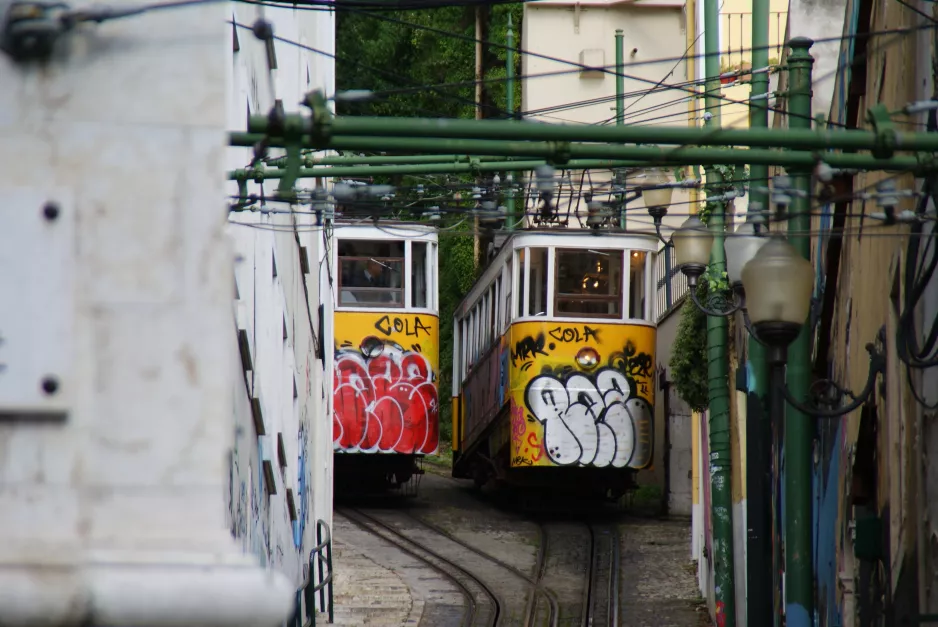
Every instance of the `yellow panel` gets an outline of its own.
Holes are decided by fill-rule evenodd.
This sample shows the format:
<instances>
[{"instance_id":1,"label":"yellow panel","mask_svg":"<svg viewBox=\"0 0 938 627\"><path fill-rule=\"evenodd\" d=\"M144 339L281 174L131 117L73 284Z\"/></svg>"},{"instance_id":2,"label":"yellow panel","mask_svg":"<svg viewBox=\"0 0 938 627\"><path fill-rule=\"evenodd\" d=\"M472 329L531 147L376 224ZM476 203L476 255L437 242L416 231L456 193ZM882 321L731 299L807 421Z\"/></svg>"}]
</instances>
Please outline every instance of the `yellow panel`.
<instances>
[{"instance_id":1,"label":"yellow panel","mask_svg":"<svg viewBox=\"0 0 938 627\"><path fill-rule=\"evenodd\" d=\"M387 452L429 454L437 453L439 434L438 352L439 332L438 318L432 315L382 311L378 312L335 312L334 421L334 447L345 451L367 453Z\"/></svg>"},{"instance_id":2,"label":"yellow panel","mask_svg":"<svg viewBox=\"0 0 938 627\"><path fill-rule=\"evenodd\" d=\"M656 332L652 327L598 321L593 323L523 322L512 325L510 332L511 466L584 466L646 468L652 463L653 446L655 361L654 356Z\"/></svg>"}]
</instances>

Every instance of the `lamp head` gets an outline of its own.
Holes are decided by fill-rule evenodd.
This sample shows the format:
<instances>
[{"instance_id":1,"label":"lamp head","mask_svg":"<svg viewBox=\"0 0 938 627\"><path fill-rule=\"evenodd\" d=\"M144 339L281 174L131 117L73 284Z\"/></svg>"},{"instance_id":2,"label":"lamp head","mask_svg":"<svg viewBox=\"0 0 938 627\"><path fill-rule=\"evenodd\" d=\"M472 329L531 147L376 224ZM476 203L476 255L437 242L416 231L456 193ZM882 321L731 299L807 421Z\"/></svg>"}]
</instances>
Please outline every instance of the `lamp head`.
<instances>
[{"instance_id":1,"label":"lamp head","mask_svg":"<svg viewBox=\"0 0 938 627\"><path fill-rule=\"evenodd\" d=\"M814 284L814 268L783 237L776 235L768 240L742 270L742 281L746 294L748 314L760 340L770 346L787 347L797 336L808 317Z\"/></svg>"},{"instance_id":2,"label":"lamp head","mask_svg":"<svg viewBox=\"0 0 938 627\"><path fill-rule=\"evenodd\" d=\"M758 235L755 230L755 224L748 220L738 226L734 233L725 240L724 246L726 257L727 276L730 283L734 287L742 282L742 271L748 262L752 260L768 239Z\"/></svg>"},{"instance_id":3,"label":"lamp head","mask_svg":"<svg viewBox=\"0 0 938 627\"><path fill-rule=\"evenodd\" d=\"M697 278L702 274L709 262L714 237L696 215L691 215L672 235L672 240L675 252L676 262L688 279L690 285L695 287Z\"/></svg>"},{"instance_id":4,"label":"lamp head","mask_svg":"<svg viewBox=\"0 0 938 627\"><path fill-rule=\"evenodd\" d=\"M645 182L642 190L642 194L644 201L649 213L658 223L667 212L672 200L673 191L673 187L663 187L671 182L666 170L659 168L652 168L647 171L645 175ZM653 187L653 189L644 189L644 186Z\"/></svg>"}]
</instances>

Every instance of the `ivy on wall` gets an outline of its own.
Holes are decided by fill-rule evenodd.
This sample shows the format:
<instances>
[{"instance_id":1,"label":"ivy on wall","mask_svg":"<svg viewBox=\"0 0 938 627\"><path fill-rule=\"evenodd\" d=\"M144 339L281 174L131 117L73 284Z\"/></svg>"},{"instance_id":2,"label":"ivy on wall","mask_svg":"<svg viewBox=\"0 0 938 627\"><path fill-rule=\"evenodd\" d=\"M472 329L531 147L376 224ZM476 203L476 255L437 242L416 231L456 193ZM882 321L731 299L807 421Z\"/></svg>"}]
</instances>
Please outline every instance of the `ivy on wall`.
<instances>
[{"instance_id":1,"label":"ivy on wall","mask_svg":"<svg viewBox=\"0 0 938 627\"><path fill-rule=\"evenodd\" d=\"M681 310L681 317L670 361L671 376L678 394L694 411L704 411L709 405L707 350L707 316L688 298ZM730 289L727 273L723 271L716 271L709 266L698 280L697 297L701 303L707 303L712 295L726 294ZM708 189L710 196L719 196L740 185L736 166L724 165L713 165L706 168L720 175L723 183ZM698 218L707 225L713 212L719 209L723 201L706 201L698 211ZM749 172L744 169L743 178Z\"/></svg>"},{"instance_id":2,"label":"ivy on wall","mask_svg":"<svg viewBox=\"0 0 938 627\"><path fill-rule=\"evenodd\" d=\"M671 377L679 397L695 411L704 411L708 406L708 377L706 356L707 342L707 329L706 316L688 297L681 308L679 325L669 364ZM707 292L707 281L702 281L698 284L697 293L698 299L705 303Z\"/></svg>"}]
</instances>

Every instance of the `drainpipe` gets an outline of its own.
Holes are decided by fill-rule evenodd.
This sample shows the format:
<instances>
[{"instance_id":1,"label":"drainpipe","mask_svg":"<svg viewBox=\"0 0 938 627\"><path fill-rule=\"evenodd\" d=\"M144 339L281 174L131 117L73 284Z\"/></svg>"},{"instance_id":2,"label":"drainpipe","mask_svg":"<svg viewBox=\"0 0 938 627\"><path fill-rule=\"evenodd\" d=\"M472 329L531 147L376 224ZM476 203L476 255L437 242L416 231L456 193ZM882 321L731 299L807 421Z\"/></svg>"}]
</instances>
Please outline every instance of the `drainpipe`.
<instances>
[{"instance_id":1,"label":"drainpipe","mask_svg":"<svg viewBox=\"0 0 938 627\"><path fill-rule=\"evenodd\" d=\"M625 90L624 83L624 31L618 28L615 32L616 81L616 102L615 106L616 114L616 126L620 126L624 124L624 94ZM624 203L620 215L620 222L619 226L623 230L627 228L627 221Z\"/></svg>"},{"instance_id":2,"label":"drainpipe","mask_svg":"<svg viewBox=\"0 0 938 627\"><path fill-rule=\"evenodd\" d=\"M814 422L811 417L788 406L785 420L785 495L785 559L786 627L810 627L813 621L814 595L814 577L812 559L812 481ZM814 61L809 51L814 41L800 37L789 41L789 128L810 130L812 119L812 69ZM811 169L791 167L790 171L797 194L793 197L791 216L788 222L789 241L804 258L810 259L810 201L807 195L810 190ZM811 359L812 329L807 320L798 337L788 350L787 373L787 386L794 399L805 404L811 383Z\"/></svg>"},{"instance_id":3,"label":"drainpipe","mask_svg":"<svg viewBox=\"0 0 938 627\"><path fill-rule=\"evenodd\" d=\"M748 356L747 371L746 485L747 503L747 623L748 627L773 626L779 618L774 614L773 601L771 503L771 474L772 428L765 410L768 375L765 347L750 335L747 345ZM768 66L768 48L770 0L752 0L752 66L750 108L750 129L768 128L767 96L769 85L769 73L762 70ZM768 194L760 188L766 187L768 176L768 165L751 164L750 169L750 210L768 207Z\"/></svg>"},{"instance_id":4,"label":"drainpipe","mask_svg":"<svg viewBox=\"0 0 938 627\"><path fill-rule=\"evenodd\" d=\"M728 368L728 323L725 317L707 316L707 340L711 484L711 514L713 534L713 559L715 574L716 623L722 627L736 627L734 563L731 441ZM704 11L706 86L706 111L712 115L707 125L715 129L721 126L719 40L719 0L704 0ZM708 225L714 239L709 265L716 272L725 272L726 262L724 249L726 204L720 201L711 213ZM722 174L715 169L706 168L707 183L711 185L722 183Z\"/></svg>"}]
</instances>

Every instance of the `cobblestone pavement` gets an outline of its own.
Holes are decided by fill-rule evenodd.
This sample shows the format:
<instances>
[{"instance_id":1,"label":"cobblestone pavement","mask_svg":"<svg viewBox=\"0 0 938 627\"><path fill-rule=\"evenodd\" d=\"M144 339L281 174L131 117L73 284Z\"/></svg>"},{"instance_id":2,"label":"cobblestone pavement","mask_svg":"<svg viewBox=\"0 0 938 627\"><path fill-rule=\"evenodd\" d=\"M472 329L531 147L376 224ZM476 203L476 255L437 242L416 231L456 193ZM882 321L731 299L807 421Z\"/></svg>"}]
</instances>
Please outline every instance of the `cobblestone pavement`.
<instances>
[{"instance_id":1,"label":"cobblestone pavement","mask_svg":"<svg viewBox=\"0 0 938 627\"><path fill-rule=\"evenodd\" d=\"M621 527L621 561L620 598L623 609L621 624L628 627L709 627L711 622L703 600L699 598L699 590L696 581L696 571L689 558L691 538L689 521L681 521L626 518Z\"/></svg>"},{"instance_id":2,"label":"cobblestone pavement","mask_svg":"<svg viewBox=\"0 0 938 627\"><path fill-rule=\"evenodd\" d=\"M464 598L451 580L386 541L357 527L337 513L335 519L336 624L344 626L359 625L414 625L440 627L459 624ZM693 566L689 559L690 535L689 522L623 517L620 522L621 549L620 622L621 627L709 627L711 623L697 590ZM467 482L459 482L443 475L445 471L430 468L421 481L419 497L391 504L360 500L355 507L403 508L408 514L443 529L456 538L534 578L540 533L538 525L523 515L495 507L485 493L480 494ZM524 581L503 574L491 583L501 586L500 593L513 598L512 605L524 605ZM491 577L483 566L471 568L488 581ZM558 559L549 548L548 565ZM466 565L479 561L466 559Z\"/></svg>"}]
</instances>

